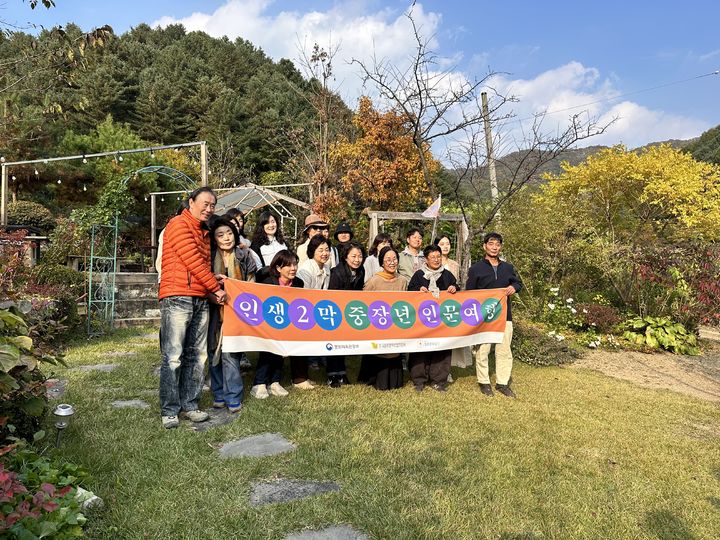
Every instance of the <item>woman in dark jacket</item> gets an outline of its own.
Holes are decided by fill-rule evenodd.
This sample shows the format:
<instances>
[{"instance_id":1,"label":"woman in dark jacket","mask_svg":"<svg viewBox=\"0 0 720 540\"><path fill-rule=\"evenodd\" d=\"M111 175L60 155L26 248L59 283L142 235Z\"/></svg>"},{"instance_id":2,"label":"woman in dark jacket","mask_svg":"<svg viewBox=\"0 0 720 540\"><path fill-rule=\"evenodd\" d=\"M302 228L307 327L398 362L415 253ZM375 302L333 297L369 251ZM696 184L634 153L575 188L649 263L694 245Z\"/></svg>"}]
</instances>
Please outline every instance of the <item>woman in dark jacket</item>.
<instances>
[{"instance_id":1,"label":"woman in dark jacket","mask_svg":"<svg viewBox=\"0 0 720 540\"><path fill-rule=\"evenodd\" d=\"M270 395L279 396L288 396L287 390L281 386L280 382L282 378L283 357L269 352L260 352L257 365L255 379L250 393L254 398L265 399ZM278 252L273 258L269 266L269 275L261 283L285 287L303 288L304 284L301 278L296 277L298 262L297 254L285 249ZM299 384L308 380L307 362L305 357L291 357L290 362L292 383Z\"/></svg>"},{"instance_id":2,"label":"woman in dark jacket","mask_svg":"<svg viewBox=\"0 0 720 540\"><path fill-rule=\"evenodd\" d=\"M410 376L414 384L416 391L421 392L429 382L434 389L441 392L446 391L448 375L450 371L452 353L451 349L436 351L413 353L409 355L409 364ZM457 283L453 274L442 266L442 250L436 245L430 245L425 248L423 253L426 261L421 268L412 277L408 286L408 291L419 291L432 294L435 298L439 296L440 291L446 291L453 295L458 289Z\"/></svg>"},{"instance_id":3,"label":"woman in dark jacket","mask_svg":"<svg viewBox=\"0 0 720 540\"><path fill-rule=\"evenodd\" d=\"M330 274L329 289L334 290L363 290L364 282L364 271L363 264L365 256L363 246L355 241L349 241L342 251L342 258L337 266L332 269ZM327 384L334 389L350 383L347 374L345 356L331 356L326 358L326 368L328 379Z\"/></svg>"},{"instance_id":4,"label":"woman in dark jacket","mask_svg":"<svg viewBox=\"0 0 720 540\"><path fill-rule=\"evenodd\" d=\"M244 353L225 353L221 351L221 334L224 311L223 306L211 302L209 312L208 337L207 342L210 367L211 388L213 395L213 408L226 408L234 414L241 410L244 390L241 368ZM221 281L228 277L234 279L247 281L254 280L256 264L248 249L239 247L239 234L233 221L225 217L213 217L209 223L211 246L211 263L213 272Z\"/></svg>"}]
</instances>

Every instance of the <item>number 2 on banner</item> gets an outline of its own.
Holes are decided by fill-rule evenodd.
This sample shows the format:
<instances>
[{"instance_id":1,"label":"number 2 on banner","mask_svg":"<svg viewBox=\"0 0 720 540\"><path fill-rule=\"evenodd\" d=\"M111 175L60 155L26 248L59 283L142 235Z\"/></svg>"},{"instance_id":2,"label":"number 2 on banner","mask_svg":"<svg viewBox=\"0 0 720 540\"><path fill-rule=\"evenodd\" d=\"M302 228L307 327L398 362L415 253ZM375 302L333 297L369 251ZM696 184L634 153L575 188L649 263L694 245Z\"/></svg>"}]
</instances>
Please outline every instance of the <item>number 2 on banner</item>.
<instances>
[{"instance_id":1,"label":"number 2 on banner","mask_svg":"<svg viewBox=\"0 0 720 540\"><path fill-rule=\"evenodd\" d=\"M313 304L309 301L305 299L297 299L292 302L289 309L290 317L293 325L301 330L308 330L314 326L315 326L315 320L313 314Z\"/></svg>"}]
</instances>

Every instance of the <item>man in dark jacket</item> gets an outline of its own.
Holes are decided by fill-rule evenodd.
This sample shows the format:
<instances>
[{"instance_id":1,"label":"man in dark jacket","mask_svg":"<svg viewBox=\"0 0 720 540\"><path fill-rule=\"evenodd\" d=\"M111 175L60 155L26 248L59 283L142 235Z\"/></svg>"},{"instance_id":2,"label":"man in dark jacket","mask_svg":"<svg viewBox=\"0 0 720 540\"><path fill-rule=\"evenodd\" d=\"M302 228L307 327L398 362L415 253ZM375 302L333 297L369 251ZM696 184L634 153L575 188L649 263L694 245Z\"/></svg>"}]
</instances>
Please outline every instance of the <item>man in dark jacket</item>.
<instances>
[{"instance_id":1,"label":"man in dark jacket","mask_svg":"<svg viewBox=\"0 0 720 540\"><path fill-rule=\"evenodd\" d=\"M510 296L521 290L521 284L512 265L499 259L503 240L500 234L492 232L485 236L483 245L485 253L485 257L470 267L466 286L467 290L504 288L507 297L507 322L503 342L495 345L496 369L496 390L508 397L516 397L509 385L511 375L513 359L511 349L513 329ZM476 353L476 369L477 379L481 392L489 397L493 395L489 377L488 358L492 344L481 344Z\"/></svg>"}]
</instances>

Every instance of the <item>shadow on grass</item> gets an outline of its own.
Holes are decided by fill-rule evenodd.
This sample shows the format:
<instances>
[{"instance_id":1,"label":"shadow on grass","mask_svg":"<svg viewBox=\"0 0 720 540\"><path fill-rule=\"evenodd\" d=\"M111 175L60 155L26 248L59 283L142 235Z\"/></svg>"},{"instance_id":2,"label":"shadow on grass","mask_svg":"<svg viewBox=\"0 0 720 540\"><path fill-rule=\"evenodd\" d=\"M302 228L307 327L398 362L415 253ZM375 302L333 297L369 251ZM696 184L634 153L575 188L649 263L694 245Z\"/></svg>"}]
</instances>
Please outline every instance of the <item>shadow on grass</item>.
<instances>
[{"instance_id":1,"label":"shadow on grass","mask_svg":"<svg viewBox=\"0 0 720 540\"><path fill-rule=\"evenodd\" d=\"M708 501L716 508L719 510L720 510L720 498L716 497L708 497Z\"/></svg>"},{"instance_id":2,"label":"shadow on grass","mask_svg":"<svg viewBox=\"0 0 720 540\"><path fill-rule=\"evenodd\" d=\"M660 510L646 513L645 526L649 531L660 539L665 540L694 540L696 537L687 526L682 519L678 518L670 512L665 510Z\"/></svg>"},{"instance_id":3,"label":"shadow on grass","mask_svg":"<svg viewBox=\"0 0 720 540\"><path fill-rule=\"evenodd\" d=\"M544 537L535 534L530 532L524 533L506 533L508 532L500 534L500 540L542 540Z\"/></svg>"}]
</instances>

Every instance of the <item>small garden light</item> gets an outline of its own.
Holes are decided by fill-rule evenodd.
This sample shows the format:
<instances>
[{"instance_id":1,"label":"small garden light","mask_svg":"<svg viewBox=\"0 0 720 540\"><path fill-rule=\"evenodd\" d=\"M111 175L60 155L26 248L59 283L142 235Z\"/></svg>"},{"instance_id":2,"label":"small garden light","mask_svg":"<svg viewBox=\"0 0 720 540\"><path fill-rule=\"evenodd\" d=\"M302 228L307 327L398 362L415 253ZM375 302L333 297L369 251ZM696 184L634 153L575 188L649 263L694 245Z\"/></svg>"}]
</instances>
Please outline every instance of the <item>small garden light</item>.
<instances>
[{"instance_id":1,"label":"small garden light","mask_svg":"<svg viewBox=\"0 0 720 540\"><path fill-rule=\"evenodd\" d=\"M55 426L57 430L56 447L59 447L61 432L69 426L71 419L75 412L73 407L68 404L58 404L53 412L54 415L57 419Z\"/></svg>"}]
</instances>

